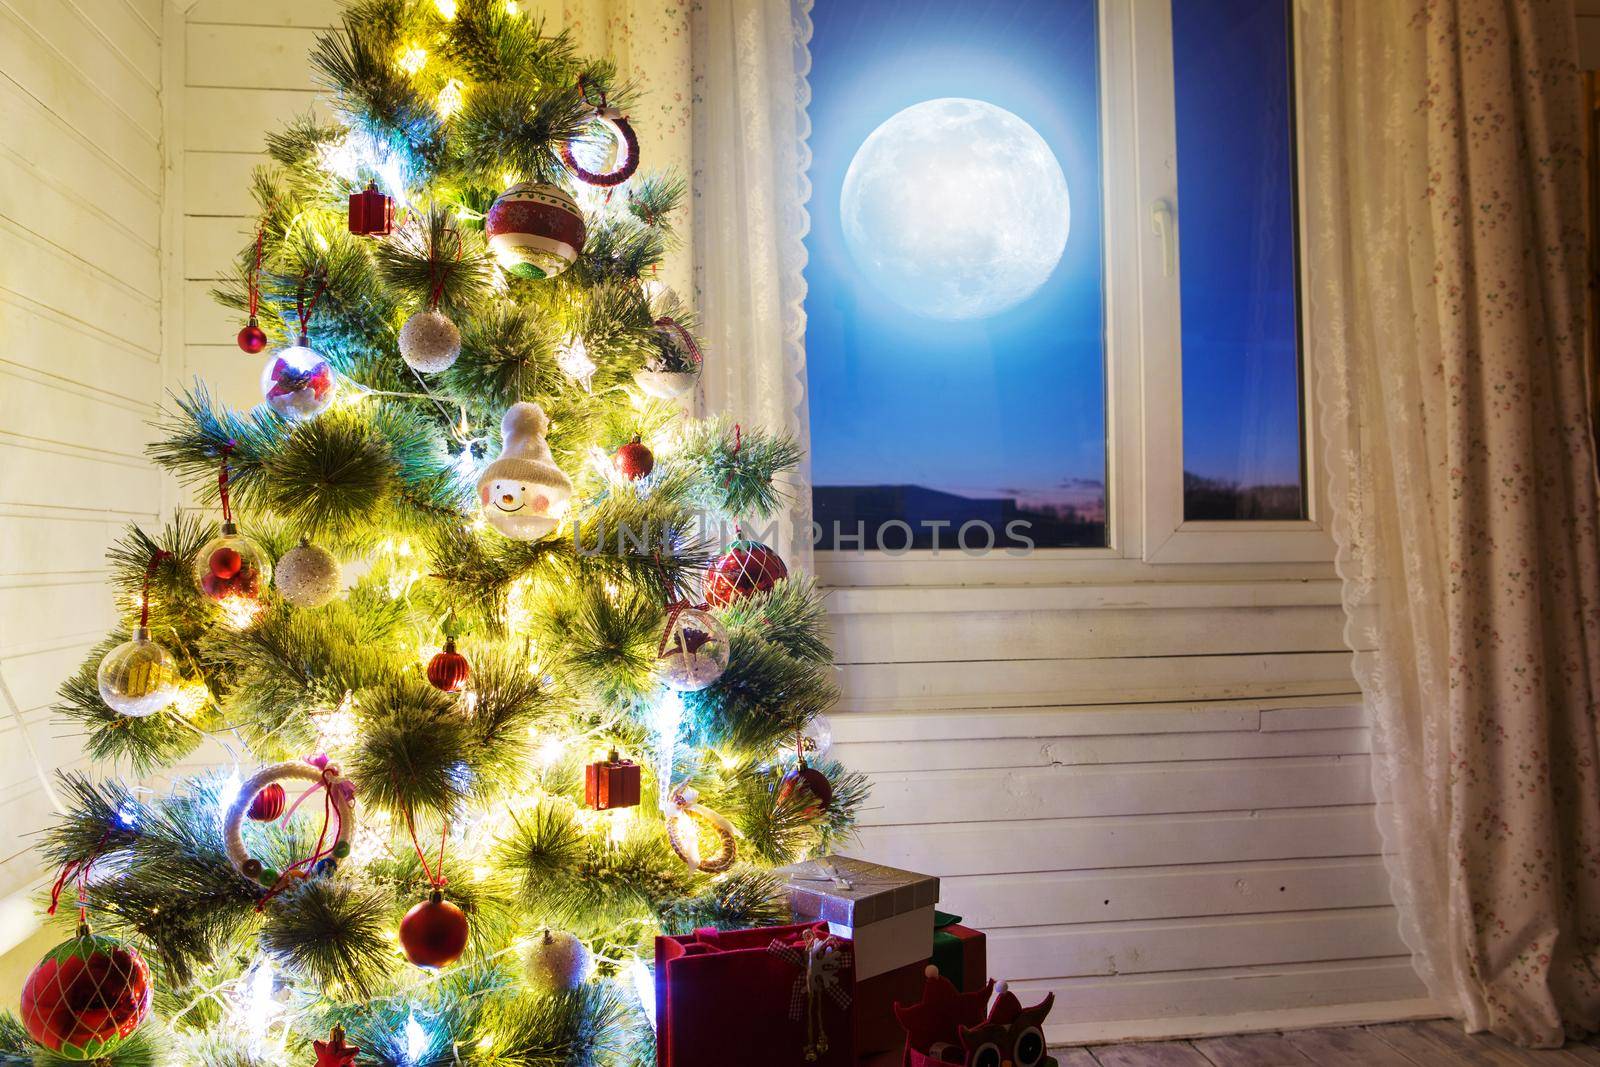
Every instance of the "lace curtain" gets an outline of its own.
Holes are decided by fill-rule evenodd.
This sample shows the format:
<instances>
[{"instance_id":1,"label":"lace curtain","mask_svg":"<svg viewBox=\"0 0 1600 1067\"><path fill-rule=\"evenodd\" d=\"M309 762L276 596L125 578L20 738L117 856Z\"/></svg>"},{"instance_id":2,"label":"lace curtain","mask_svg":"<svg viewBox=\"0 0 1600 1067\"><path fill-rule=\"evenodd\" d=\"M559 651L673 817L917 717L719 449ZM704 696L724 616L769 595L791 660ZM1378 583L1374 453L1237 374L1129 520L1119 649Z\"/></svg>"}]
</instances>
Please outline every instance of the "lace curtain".
<instances>
[{"instance_id":1,"label":"lace curtain","mask_svg":"<svg viewBox=\"0 0 1600 1067\"><path fill-rule=\"evenodd\" d=\"M810 194L808 137L810 0L720 0L696 5L692 19L693 93L695 297L709 351L700 387L705 410L794 436L805 447L809 443L809 421L804 384L804 236L810 224L805 206ZM809 571L812 557L809 469L804 467L785 487L791 505L772 533L774 545L791 565Z\"/></svg>"},{"instance_id":2,"label":"lace curtain","mask_svg":"<svg viewBox=\"0 0 1600 1067\"><path fill-rule=\"evenodd\" d=\"M568 28L582 50L612 57L622 77L643 87L641 104L633 112L645 169L672 169L690 178L690 204L678 227L686 241L671 251L660 278L698 310L707 355L695 403L701 413L725 413L737 423L792 434L808 452L809 422L804 389L804 236L808 228L807 121L811 0L521 0L528 14ZM804 466L784 487L789 506L769 531L773 544L794 569L811 569L810 480Z\"/></svg>"},{"instance_id":3,"label":"lace curtain","mask_svg":"<svg viewBox=\"0 0 1600 1067\"><path fill-rule=\"evenodd\" d=\"M1434 995L1477 1029L1542 1047L1600 1025L1600 760L1596 737L1600 666L1600 560L1595 462L1585 402L1584 161L1572 0L1301 0L1311 352L1352 646L1372 725L1380 819L1404 934Z\"/></svg>"}]
</instances>

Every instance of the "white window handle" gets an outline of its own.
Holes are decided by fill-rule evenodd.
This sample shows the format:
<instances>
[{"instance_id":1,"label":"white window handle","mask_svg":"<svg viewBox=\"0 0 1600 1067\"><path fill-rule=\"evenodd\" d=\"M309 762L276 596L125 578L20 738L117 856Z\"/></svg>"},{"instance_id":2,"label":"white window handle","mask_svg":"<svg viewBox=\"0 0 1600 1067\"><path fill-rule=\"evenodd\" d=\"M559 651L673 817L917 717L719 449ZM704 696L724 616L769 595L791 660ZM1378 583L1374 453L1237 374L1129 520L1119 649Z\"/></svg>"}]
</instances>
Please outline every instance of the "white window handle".
<instances>
[{"instance_id":1,"label":"white window handle","mask_svg":"<svg viewBox=\"0 0 1600 1067\"><path fill-rule=\"evenodd\" d=\"M1151 228L1154 234L1163 240L1163 274L1169 278L1174 275L1176 268L1176 241L1177 237L1173 205L1165 198L1154 200L1150 209Z\"/></svg>"}]
</instances>

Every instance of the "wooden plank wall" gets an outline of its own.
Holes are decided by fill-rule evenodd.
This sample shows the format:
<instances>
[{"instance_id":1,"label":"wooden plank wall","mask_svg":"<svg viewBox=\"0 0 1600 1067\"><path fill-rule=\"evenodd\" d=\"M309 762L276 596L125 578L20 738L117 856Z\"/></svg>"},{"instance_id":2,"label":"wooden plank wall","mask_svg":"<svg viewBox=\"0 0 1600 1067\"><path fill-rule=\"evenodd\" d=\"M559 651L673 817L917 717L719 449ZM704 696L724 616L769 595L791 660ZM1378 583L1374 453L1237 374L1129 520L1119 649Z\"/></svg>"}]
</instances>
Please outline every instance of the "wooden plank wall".
<instances>
[{"instance_id":1,"label":"wooden plank wall","mask_svg":"<svg viewBox=\"0 0 1600 1067\"><path fill-rule=\"evenodd\" d=\"M1233 567L1166 569L1172 581L981 589L863 588L848 564L828 573L844 700L833 720L840 758L872 775L875 791L856 852L943 877L946 905L992 933L993 970L1030 992L1057 991L1052 1038L1085 1040L1221 1030L1265 1020L1362 1020L1418 1011L1422 993L1397 934L1372 814L1367 741L1342 638L1337 584L1328 568L1302 568L1311 579L1267 582ZM208 299L208 290L250 235L249 171L259 161L262 132L314 105L305 57L315 29L333 22L334 0L200 0L190 16L186 37L183 183L185 370L219 384L232 403L255 403L257 364L232 346L239 322Z\"/></svg>"},{"instance_id":2,"label":"wooden plank wall","mask_svg":"<svg viewBox=\"0 0 1600 1067\"><path fill-rule=\"evenodd\" d=\"M182 378L202 378L229 404L246 408L260 402L259 374L265 357L246 356L233 341L243 321L210 298L217 279L229 271L238 253L253 240L255 207L249 193L251 171L266 162L262 138L291 118L313 109L316 95L308 59L316 30L332 25L338 14L337 0L200 0L189 14L185 37L183 143L183 322L185 341Z\"/></svg>"},{"instance_id":3,"label":"wooden plank wall","mask_svg":"<svg viewBox=\"0 0 1600 1067\"><path fill-rule=\"evenodd\" d=\"M1057 992L1052 1040L1087 1041L1401 1015L1428 1010L1396 925L1373 816L1368 737L1343 642L1338 582L1331 577L1292 581L1228 580L1215 567L1204 581L1007 588L837 588L830 594L844 701L832 718L838 758L872 775L874 791L857 853L943 878L943 905L990 933L992 972L1032 993Z\"/></svg>"},{"instance_id":4,"label":"wooden plank wall","mask_svg":"<svg viewBox=\"0 0 1600 1067\"><path fill-rule=\"evenodd\" d=\"M0 901L32 885L40 873L32 835L50 815L49 773L83 764L77 738L49 715L56 688L117 619L105 582L104 551L128 521L155 522L162 505L163 484L142 452L164 383L162 296L163 200L163 0L0 0L0 326L0 673L17 703L16 711L0 697L0 803L5 831L0 849ZM9 922L0 939L19 937Z\"/></svg>"}]
</instances>

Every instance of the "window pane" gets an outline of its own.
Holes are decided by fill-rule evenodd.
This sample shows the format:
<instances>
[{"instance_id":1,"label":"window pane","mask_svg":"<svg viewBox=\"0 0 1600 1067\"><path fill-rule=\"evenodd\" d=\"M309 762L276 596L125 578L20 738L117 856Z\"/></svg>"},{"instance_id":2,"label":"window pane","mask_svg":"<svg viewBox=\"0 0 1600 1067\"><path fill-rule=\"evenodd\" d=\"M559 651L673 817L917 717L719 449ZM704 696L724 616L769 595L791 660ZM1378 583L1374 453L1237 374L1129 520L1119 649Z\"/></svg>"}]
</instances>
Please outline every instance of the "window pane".
<instances>
[{"instance_id":1,"label":"window pane","mask_svg":"<svg viewBox=\"0 0 1600 1067\"><path fill-rule=\"evenodd\" d=\"M815 511L823 549L854 547L859 530L867 548L956 547L957 528L975 519L993 527L996 547L1105 545L1105 431L1101 208L1096 25L1094 0L999 0L983 5L980 18L967 0L861 0L816 4L811 49L812 196L806 310ZM982 548L987 536L981 527L968 530L967 548Z\"/></svg>"},{"instance_id":2,"label":"window pane","mask_svg":"<svg viewBox=\"0 0 1600 1067\"><path fill-rule=\"evenodd\" d=\"M1172 3L1181 278L1185 512L1186 519L1301 519L1304 509L1289 6L1287 0L1176 0Z\"/></svg>"}]
</instances>

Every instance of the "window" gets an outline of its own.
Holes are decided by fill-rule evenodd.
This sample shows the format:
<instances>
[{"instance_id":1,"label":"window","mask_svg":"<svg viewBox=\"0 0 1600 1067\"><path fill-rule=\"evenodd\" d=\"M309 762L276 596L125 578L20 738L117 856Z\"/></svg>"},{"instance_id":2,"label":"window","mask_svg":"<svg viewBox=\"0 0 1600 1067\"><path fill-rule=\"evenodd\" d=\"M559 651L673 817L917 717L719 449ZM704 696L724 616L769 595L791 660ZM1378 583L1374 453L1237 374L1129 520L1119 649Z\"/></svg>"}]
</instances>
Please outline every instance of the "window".
<instances>
[{"instance_id":1,"label":"window","mask_svg":"<svg viewBox=\"0 0 1600 1067\"><path fill-rule=\"evenodd\" d=\"M1106 545L1106 438L1098 81L1094 0L1042 4L1013 0L986 5L980 18L965 0L817 4L812 47L812 228L808 241L807 349L813 430L814 513L824 549L863 543L868 547L933 549L935 543L1021 545L1007 533L1023 532L1038 547Z\"/></svg>"},{"instance_id":2,"label":"window","mask_svg":"<svg viewBox=\"0 0 1600 1067\"><path fill-rule=\"evenodd\" d=\"M1172 44L1175 91L1178 207L1181 212L1181 267L1184 515L1188 520L1304 519L1294 179L1294 148L1287 0L1180 0L1172 6Z\"/></svg>"},{"instance_id":3,"label":"window","mask_svg":"<svg viewBox=\"0 0 1600 1067\"><path fill-rule=\"evenodd\" d=\"M806 312L814 491L819 550L908 551L1038 548L1064 565L1090 555L1150 563L1325 560L1332 557L1309 486L1299 317L1290 0L990 0L979 16L958 0L863 0L816 5L811 50L812 196Z\"/></svg>"}]
</instances>

